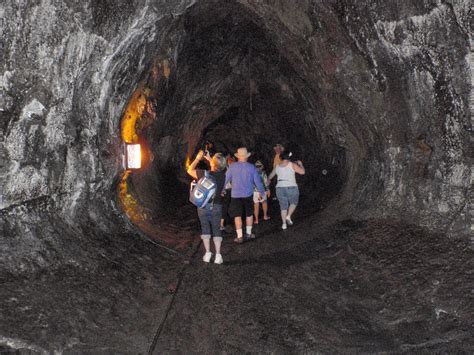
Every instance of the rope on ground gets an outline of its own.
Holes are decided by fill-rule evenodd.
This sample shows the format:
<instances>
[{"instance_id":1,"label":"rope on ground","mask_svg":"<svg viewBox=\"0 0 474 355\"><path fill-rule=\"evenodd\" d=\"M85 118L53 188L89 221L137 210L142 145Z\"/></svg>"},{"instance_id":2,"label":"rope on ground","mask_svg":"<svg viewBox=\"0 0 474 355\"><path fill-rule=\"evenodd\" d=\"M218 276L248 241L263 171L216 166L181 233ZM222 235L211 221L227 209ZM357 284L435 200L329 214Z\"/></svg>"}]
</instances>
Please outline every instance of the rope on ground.
<instances>
[{"instance_id":1,"label":"rope on ground","mask_svg":"<svg viewBox=\"0 0 474 355\"><path fill-rule=\"evenodd\" d=\"M153 352L158 342L159 337L160 337L169 314L175 302L176 296L180 287L184 274L186 267L190 264L190 260L192 259L199 249L201 243L201 239L191 251L190 255L188 259L188 263L184 263L181 269L178 274L178 278L176 286L163 318L156 332L148 352L149 355L153 354Z\"/></svg>"}]
</instances>

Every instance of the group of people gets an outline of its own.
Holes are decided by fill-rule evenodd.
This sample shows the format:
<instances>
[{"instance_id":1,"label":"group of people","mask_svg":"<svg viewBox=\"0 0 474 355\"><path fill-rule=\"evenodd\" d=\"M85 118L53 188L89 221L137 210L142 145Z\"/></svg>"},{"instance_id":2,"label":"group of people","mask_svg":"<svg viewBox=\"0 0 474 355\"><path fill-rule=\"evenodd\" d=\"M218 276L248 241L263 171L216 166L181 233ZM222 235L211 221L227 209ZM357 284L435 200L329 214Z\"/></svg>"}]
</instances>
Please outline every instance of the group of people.
<instances>
[{"instance_id":1,"label":"group of people","mask_svg":"<svg viewBox=\"0 0 474 355\"><path fill-rule=\"evenodd\" d=\"M253 230L253 224L259 224L259 216L260 204L262 204L263 220L268 220L268 200L270 196L270 181L277 176L276 195L280 205L282 224L281 228L285 230L288 225L293 225L292 216L296 209L299 199L299 190L296 182L295 173L303 175L305 171L302 161L290 162L291 152L286 151L280 143L274 147L275 153L273 170L267 177L262 161L257 161L253 164L247 161L251 154L246 147L240 147L235 154L236 162L230 157L218 152L211 156L209 152L199 151L187 170L188 174L197 179L204 177L207 171L216 181L216 192L212 201L204 207L197 209L199 219L201 226L201 236L205 250L203 262L211 262L212 256L210 241L212 236L215 248L215 256L214 263L219 264L223 263L221 248L225 217L228 213L234 220L236 235L234 242L241 244L246 241L256 239ZM197 168L201 160L207 160L210 164L210 170ZM230 197L230 204L224 203ZM243 216L245 220L245 230L243 226Z\"/></svg>"}]
</instances>

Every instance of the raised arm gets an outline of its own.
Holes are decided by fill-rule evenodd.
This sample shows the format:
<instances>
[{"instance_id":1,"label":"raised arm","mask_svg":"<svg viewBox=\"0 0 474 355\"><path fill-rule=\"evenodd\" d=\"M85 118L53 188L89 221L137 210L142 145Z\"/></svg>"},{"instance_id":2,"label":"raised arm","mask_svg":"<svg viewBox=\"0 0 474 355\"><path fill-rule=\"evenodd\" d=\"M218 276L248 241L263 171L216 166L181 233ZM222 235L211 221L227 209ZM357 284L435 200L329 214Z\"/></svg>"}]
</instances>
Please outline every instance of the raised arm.
<instances>
[{"instance_id":1,"label":"raised arm","mask_svg":"<svg viewBox=\"0 0 474 355\"><path fill-rule=\"evenodd\" d=\"M276 174L276 167L274 167L274 168L268 177L269 180L273 179L273 178Z\"/></svg>"},{"instance_id":2,"label":"raised arm","mask_svg":"<svg viewBox=\"0 0 474 355\"><path fill-rule=\"evenodd\" d=\"M196 157L189 167L187 169L187 173L191 176L196 179L198 179L196 168L200 161L203 157L204 156L204 152L202 151L203 150L199 151Z\"/></svg>"},{"instance_id":3,"label":"raised arm","mask_svg":"<svg viewBox=\"0 0 474 355\"><path fill-rule=\"evenodd\" d=\"M292 167L295 172L301 175L304 175L305 173L305 169L302 162L299 160L296 162L292 162Z\"/></svg>"}]
</instances>

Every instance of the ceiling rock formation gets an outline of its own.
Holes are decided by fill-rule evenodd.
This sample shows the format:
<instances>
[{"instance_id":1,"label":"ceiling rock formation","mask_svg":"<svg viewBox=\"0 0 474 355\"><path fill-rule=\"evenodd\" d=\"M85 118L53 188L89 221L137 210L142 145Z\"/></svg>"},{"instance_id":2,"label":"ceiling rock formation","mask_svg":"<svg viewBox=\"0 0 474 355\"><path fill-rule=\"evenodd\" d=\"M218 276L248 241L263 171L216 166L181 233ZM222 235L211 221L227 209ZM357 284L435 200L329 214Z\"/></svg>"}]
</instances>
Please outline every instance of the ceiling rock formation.
<instances>
[{"instance_id":1,"label":"ceiling rock formation","mask_svg":"<svg viewBox=\"0 0 474 355\"><path fill-rule=\"evenodd\" d=\"M469 230L462 216L467 213L470 173L468 160L470 116L468 100L470 91L468 1L411 1L383 3L371 1L226 1L86 1L80 2L39 0L1 3L2 25L2 47L0 65L0 151L2 158L0 211L2 236L1 269L9 273L24 273L64 263L79 264L90 257L87 246L91 235L109 236L137 231L119 204L119 187L123 172L121 165L121 122L128 103L136 90L147 89L149 121L137 134L150 156L144 170L130 175L128 183L133 197L148 213L157 214L164 210L178 211L186 202L185 194L170 201L169 192L186 191L184 164L206 138L213 141L219 149L231 150L244 143L269 166L272 144L282 140L307 164L308 172L304 182L309 213L324 208L343 217L360 218L388 216L460 236Z\"/></svg>"},{"instance_id":2,"label":"ceiling rock formation","mask_svg":"<svg viewBox=\"0 0 474 355\"><path fill-rule=\"evenodd\" d=\"M220 151L231 151L244 144L270 168L274 143L282 142L304 162L308 172L300 181L303 244L294 246L289 255L276 251L266 255L265 246L240 264L243 281L266 286L246 270L270 263L276 281L303 258L340 256L338 264L325 263L328 274L336 269L339 278L317 278L308 281L308 289L325 282L324 297L313 300L322 314L338 289L347 296L332 311L343 320L350 308L377 333L379 318L369 316L383 308L387 347L328 347L328 352L381 351L419 349L400 346L419 323L420 313L430 323L432 307L440 321L426 329L441 329L432 344L420 345L423 350L444 342L446 333L462 345L468 330L450 334L457 309L463 309L461 327L470 316L464 290L468 255L463 243L470 230L472 131L469 104L471 77L469 58L470 0L408 0L404 1L342 0L82 0L24 0L0 2L0 280L13 287L1 290L0 313L12 322L0 325L0 350L27 349L35 352L108 349L113 353L147 348L156 333L156 320L167 311L167 301L180 285L173 276L183 274L176 251L193 251L195 211L186 200L189 179L184 170L191 157L209 139ZM392 251L419 237L413 253L422 250L424 259L438 258L427 266L410 254L410 273L402 278L402 288L397 289L399 267L403 267L396 252L374 253L369 246L389 244ZM363 310L352 298L360 285L370 285L366 272L350 265L368 265L378 281L378 299ZM142 143L144 167L138 171L124 172L122 165L123 141ZM399 294L409 294L412 307L420 305L418 286L424 293L422 311L384 309L386 285L394 285L390 297L404 306ZM204 291L188 282L189 297L177 305L199 299ZM327 315L329 334L343 344L346 339L333 329L333 316ZM113 334L94 348L98 329ZM332 228L319 222L338 219L345 220ZM451 287L460 287L463 297L451 298ZM288 289L293 293L302 280L293 278ZM354 321L354 334L369 338ZM377 257L384 261L384 273L377 271ZM417 285L409 279L417 272L423 274ZM288 295L286 282L277 288L281 294ZM249 309L230 302L230 310ZM275 244L283 248L288 239L280 238ZM435 267L431 282L423 276ZM273 304L278 314L285 301ZM404 314L414 322L405 328ZM28 339L39 347L12 338ZM189 278L203 270L195 267ZM153 248L150 241L168 249Z\"/></svg>"}]
</instances>

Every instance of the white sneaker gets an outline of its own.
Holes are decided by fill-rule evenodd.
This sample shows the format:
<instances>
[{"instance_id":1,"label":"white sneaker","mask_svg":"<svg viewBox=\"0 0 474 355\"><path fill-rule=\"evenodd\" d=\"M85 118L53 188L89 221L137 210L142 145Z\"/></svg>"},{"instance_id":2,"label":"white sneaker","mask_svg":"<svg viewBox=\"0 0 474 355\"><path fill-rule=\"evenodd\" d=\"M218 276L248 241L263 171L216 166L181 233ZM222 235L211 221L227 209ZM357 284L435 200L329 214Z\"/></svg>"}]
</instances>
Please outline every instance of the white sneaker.
<instances>
[{"instance_id":1,"label":"white sneaker","mask_svg":"<svg viewBox=\"0 0 474 355\"><path fill-rule=\"evenodd\" d=\"M293 224L293 222L290 217L286 217L286 221L289 226L292 226Z\"/></svg>"},{"instance_id":2,"label":"white sneaker","mask_svg":"<svg viewBox=\"0 0 474 355\"><path fill-rule=\"evenodd\" d=\"M216 264L221 264L223 263L223 259L221 254L216 254L214 262Z\"/></svg>"},{"instance_id":3,"label":"white sneaker","mask_svg":"<svg viewBox=\"0 0 474 355\"><path fill-rule=\"evenodd\" d=\"M284 230L288 229L287 228L287 224L282 224L282 227L280 227Z\"/></svg>"},{"instance_id":4,"label":"white sneaker","mask_svg":"<svg viewBox=\"0 0 474 355\"><path fill-rule=\"evenodd\" d=\"M203 261L207 263L209 263L211 259L212 255L212 253L210 252L206 252L203 257Z\"/></svg>"}]
</instances>

